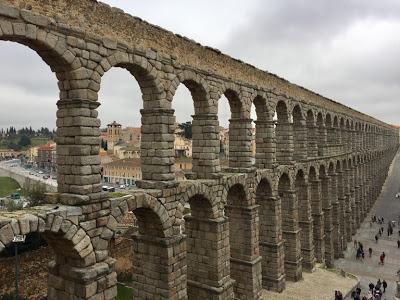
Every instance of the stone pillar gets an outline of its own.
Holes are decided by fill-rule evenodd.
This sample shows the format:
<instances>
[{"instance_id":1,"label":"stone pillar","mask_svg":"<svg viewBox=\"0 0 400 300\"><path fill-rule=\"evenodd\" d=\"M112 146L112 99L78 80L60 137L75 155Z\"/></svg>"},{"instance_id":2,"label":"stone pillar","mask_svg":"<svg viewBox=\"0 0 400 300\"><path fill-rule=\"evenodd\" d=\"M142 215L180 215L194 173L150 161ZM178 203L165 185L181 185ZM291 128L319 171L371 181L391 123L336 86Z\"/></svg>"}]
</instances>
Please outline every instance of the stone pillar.
<instances>
[{"instance_id":1,"label":"stone pillar","mask_svg":"<svg viewBox=\"0 0 400 300\"><path fill-rule=\"evenodd\" d=\"M331 197L330 186L330 177L328 176L320 177L321 181L321 186L322 206L324 217L325 251L325 262L328 267L332 267L334 258L333 241L333 234L332 211Z\"/></svg>"},{"instance_id":2,"label":"stone pillar","mask_svg":"<svg viewBox=\"0 0 400 300\"><path fill-rule=\"evenodd\" d=\"M299 120L297 121L299 122L293 123L293 130L294 148L293 159L296 161L302 161L307 159L307 134L306 121L303 119Z\"/></svg>"},{"instance_id":3,"label":"stone pillar","mask_svg":"<svg viewBox=\"0 0 400 300\"><path fill-rule=\"evenodd\" d=\"M117 274L113 271L115 262L113 258L108 258L105 262L97 263L87 267L74 267L68 264L53 261L49 263L47 299L51 300L68 299L115 299L117 295Z\"/></svg>"},{"instance_id":4,"label":"stone pillar","mask_svg":"<svg viewBox=\"0 0 400 300\"><path fill-rule=\"evenodd\" d=\"M362 187L361 185L362 191L362 196L361 200L363 204L363 215L362 217L364 221L370 209L369 204L367 201L367 190L366 165L365 161L364 161L361 166L361 173Z\"/></svg>"},{"instance_id":5,"label":"stone pillar","mask_svg":"<svg viewBox=\"0 0 400 300\"><path fill-rule=\"evenodd\" d=\"M320 180L315 179L310 181L311 183L311 195L312 203L311 201L313 224L314 250L317 263L325 263L325 244L324 237L325 239L324 228L324 214L322 208Z\"/></svg>"},{"instance_id":6,"label":"stone pillar","mask_svg":"<svg viewBox=\"0 0 400 300\"><path fill-rule=\"evenodd\" d=\"M331 187L330 191L332 204L332 212L333 234L333 242L334 258L339 258L342 252L340 230L340 206L338 198L338 188L337 177L338 177L336 173L331 173L330 175L331 183Z\"/></svg>"},{"instance_id":7,"label":"stone pillar","mask_svg":"<svg viewBox=\"0 0 400 300\"><path fill-rule=\"evenodd\" d=\"M317 132L317 128L315 124L314 123L312 124L307 124L307 154L308 158L313 158L318 157L318 149Z\"/></svg>"},{"instance_id":8,"label":"stone pillar","mask_svg":"<svg viewBox=\"0 0 400 300\"><path fill-rule=\"evenodd\" d=\"M141 109L142 118L141 137L141 161L142 181L137 181L137 185L142 188L163 188L175 186L174 161L174 133L175 121L174 110L170 109Z\"/></svg>"},{"instance_id":9,"label":"stone pillar","mask_svg":"<svg viewBox=\"0 0 400 300\"><path fill-rule=\"evenodd\" d=\"M234 299L234 286L235 282L230 278L230 256L229 233L229 224L228 219L224 217L213 219L202 219L191 216L185 216L185 226L187 237L187 279L188 299L213 299L217 300Z\"/></svg>"},{"instance_id":10,"label":"stone pillar","mask_svg":"<svg viewBox=\"0 0 400 300\"><path fill-rule=\"evenodd\" d=\"M346 223L345 221L346 227L346 239L349 243L351 240L353 229L353 219L352 215L353 213L351 204L352 198L351 199L350 184L350 170L349 168L345 170L345 178L344 182L345 192L346 215L345 217Z\"/></svg>"},{"instance_id":11,"label":"stone pillar","mask_svg":"<svg viewBox=\"0 0 400 300\"><path fill-rule=\"evenodd\" d=\"M257 168L261 169L268 168L273 168L276 164L276 149L275 126L275 121L270 121L259 120L255 121L256 125L256 164Z\"/></svg>"},{"instance_id":12,"label":"stone pillar","mask_svg":"<svg viewBox=\"0 0 400 300\"><path fill-rule=\"evenodd\" d=\"M193 117L192 128L192 138L193 142L192 151L192 160L193 166L192 171L195 179L206 179L213 178L220 172L219 157L220 144L219 137L219 127L218 116L214 114L198 114L191 116Z\"/></svg>"},{"instance_id":13,"label":"stone pillar","mask_svg":"<svg viewBox=\"0 0 400 300\"><path fill-rule=\"evenodd\" d=\"M361 221L362 208L361 201L361 197L360 193L361 193L359 181L359 174L358 170L359 166L358 164L354 166L352 171L353 175L354 187L354 201L355 205L354 220L355 229L357 229L360 227Z\"/></svg>"},{"instance_id":14,"label":"stone pillar","mask_svg":"<svg viewBox=\"0 0 400 300\"><path fill-rule=\"evenodd\" d=\"M327 130L324 124L319 124L318 127L319 134L318 149L318 156L325 156L327 151Z\"/></svg>"},{"instance_id":15,"label":"stone pillar","mask_svg":"<svg viewBox=\"0 0 400 300\"><path fill-rule=\"evenodd\" d=\"M328 156L334 155L333 151L336 144L336 140L334 128L331 124L330 126L326 127L327 137L326 143L326 147L327 151L326 150L325 155L330 155Z\"/></svg>"},{"instance_id":16,"label":"stone pillar","mask_svg":"<svg viewBox=\"0 0 400 300\"><path fill-rule=\"evenodd\" d=\"M230 119L229 130L229 167L232 168L242 169L243 168L251 168L253 164L253 158L251 146L252 142L252 119Z\"/></svg>"},{"instance_id":17,"label":"stone pillar","mask_svg":"<svg viewBox=\"0 0 400 300\"><path fill-rule=\"evenodd\" d=\"M357 149L357 140L356 131L354 129L350 129L350 135L351 149L349 149L353 152L356 152L357 151L356 147Z\"/></svg>"},{"instance_id":18,"label":"stone pillar","mask_svg":"<svg viewBox=\"0 0 400 300\"><path fill-rule=\"evenodd\" d=\"M281 203L279 198L271 197L260 199L260 215L267 216L260 224L260 250L262 258L262 285L264 289L272 290L278 292L282 292L285 288L284 256L284 253L281 220Z\"/></svg>"},{"instance_id":19,"label":"stone pillar","mask_svg":"<svg viewBox=\"0 0 400 300\"><path fill-rule=\"evenodd\" d=\"M101 190L101 170L99 154L100 146L100 121L97 117L98 114L96 110L99 104L98 102L80 99L71 99L69 100L60 100L57 104L58 108L57 115L57 156L58 174L57 179L60 196L60 203L68 205L76 205L93 201L98 200Z\"/></svg>"},{"instance_id":20,"label":"stone pillar","mask_svg":"<svg viewBox=\"0 0 400 300\"><path fill-rule=\"evenodd\" d=\"M134 299L187 299L186 286L186 245L184 236L177 236L165 238L137 234L132 236L134 252L133 261L133 295Z\"/></svg>"},{"instance_id":21,"label":"stone pillar","mask_svg":"<svg viewBox=\"0 0 400 300\"><path fill-rule=\"evenodd\" d=\"M300 231L298 223L298 203L297 199L296 192L291 190L287 190L289 191L284 191L282 195L280 195L282 206L282 229L284 241L285 257L285 271L287 279L294 281L299 281L302 277L302 265L301 252L300 235Z\"/></svg>"},{"instance_id":22,"label":"stone pillar","mask_svg":"<svg viewBox=\"0 0 400 300\"><path fill-rule=\"evenodd\" d=\"M351 137L351 132L350 128L346 128L345 130L346 140L346 144L345 146L346 152L351 152L351 142L352 144Z\"/></svg>"},{"instance_id":23,"label":"stone pillar","mask_svg":"<svg viewBox=\"0 0 400 300\"><path fill-rule=\"evenodd\" d=\"M310 189L308 184L304 182L304 186L300 187L297 191L299 214L299 226L301 230L300 234L301 244L302 266L303 270L311 271L314 269L315 263L314 247L313 236L313 225L311 213L311 203Z\"/></svg>"},{"instance_id":24,"label":"stone pillar","mask_svg":"<svg viewBox=\"0 0 400 300\"><path fill-rule=\"evenodd\" d=\"M356 232L357 228L357 223L356 223L358 212L357 213L358 208L356 208L355 197L355 178L354 171L355 173L355 168L353 165L349 170L349 186L351 210L351 215L352 229L351 233L353 236Z\"/></svg>"},{"instance_id":25,"label":"stone pillar","mask_svg":"<svg viewBox=\"0 0 400 300\"><path fill-rule=\"evenodd\" d=\"M340 171L337 172L337 180L338 194L339 210L339 214L340 234L340 240L341 250L343 250L339 253L340 257L344 256L342 251L343 251L347 249L346 237L346 204L346 200L344 188L344 180L343 176L344 172L340 170Z\"/></svg>"},{"instance_id":26,"label":"stone pillar","mask_svg":"<svg viewBox=\"0 0 400 300\"><path fill-rule=\"evenodd\" d=\"M230 239L230 251L231 255L230 262L230 271L232 279L236 281L234 288L235 299L261 299L262 285L262 278L261 259L259 248L259 217L258 215L259 205L246 207L227 205L226 212L229 219L230 232L234 234Z\"/></svg>"},{"instance_id":27,"label":"stone pillar","mask_svg":"<svg viewBox=\"0 0 400 300\"><path fill-rule=\"evenodd\" d=\"M276 159L278 164L293 164L293 154L294 150L293 145L293 138L292 123L286 122L280 122L278 121L276 125L276 146L277 150L276 155Z\"/></svg>"}]
</instances>

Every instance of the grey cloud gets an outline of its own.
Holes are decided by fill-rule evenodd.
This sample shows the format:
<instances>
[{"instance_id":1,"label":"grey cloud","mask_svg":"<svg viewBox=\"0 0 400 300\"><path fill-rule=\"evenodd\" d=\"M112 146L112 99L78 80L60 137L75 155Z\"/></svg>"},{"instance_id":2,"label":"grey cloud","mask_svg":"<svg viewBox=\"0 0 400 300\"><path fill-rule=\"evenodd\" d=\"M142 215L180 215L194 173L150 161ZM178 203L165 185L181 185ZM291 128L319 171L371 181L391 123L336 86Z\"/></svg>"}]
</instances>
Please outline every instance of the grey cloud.
<instances>
[{"instance_id":1,"label":"grey cloud","mask_svg":"<svg viewBox=\"0 0 400 300\"><path fill-rule=\"evenodd\" d=\"M229 41L221 46L223 51L233 56L249 62L260 68L269 71L344 104L388 122L399 123L395 104L399 95L399 79L400 25L400 2L391 0L385 1L360 0L340 1L294 1L285 0L281 1L260 1L256 14L248 17L248 23L242 28L233 33Z\"/></svg>"},{"instance_id":2,"label":"grey cloud","mask_svg":"<svg viewBox=\"0 0 400 300\"><path fill-rule=\"evenodd\" d=\"M216 1L208 0L196 3L176 0L169 1L157 0L151 2L111 0L105 2L120 7L132 14L208 45L219 48L224 52L277 74L293 82L306 87L349 106L389 122L398 123L397 98L400 94L399 79L400 27L400 2L396 0L341 0L337 1L283 0ZM0 42L0 127L12 125L21 126L29 125L54 127L58 90L55 76L37 54L25 46L15 46L15 43ZM113 69L104 76L99 95L100 106L99 115L103 125L115 119L125 125L140 126L141 93L136 81L128 72ZM189 120L193 112L193 103L188 89L180 87L172 104L179 122ZM219 107L220 125L227 126L230 113L226 99L221 99Z\"/></svg>"}]
</instances>

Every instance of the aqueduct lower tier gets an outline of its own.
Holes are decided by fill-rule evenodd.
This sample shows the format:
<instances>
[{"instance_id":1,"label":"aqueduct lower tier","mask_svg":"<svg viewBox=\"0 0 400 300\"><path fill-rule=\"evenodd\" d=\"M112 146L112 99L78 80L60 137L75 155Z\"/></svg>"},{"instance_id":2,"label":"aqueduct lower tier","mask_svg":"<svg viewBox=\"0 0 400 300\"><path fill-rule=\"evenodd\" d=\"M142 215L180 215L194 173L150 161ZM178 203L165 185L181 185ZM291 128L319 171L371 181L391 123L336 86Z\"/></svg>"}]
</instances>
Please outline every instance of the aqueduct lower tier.
<instances>
[{"instance_id":1,"label":"aqueduct lower tier","mask_svg":"<svg viewBox=\"0 0 400 300\"><path fill-rule=\"evenodd\" d=\"M398 147L398 131L389 125L220 53L123 13L119 10L91 0L55 1L27 0L0 0L0 39L24 44L37 52L58 78L59 96L57 118L58 193L49 194L47 198L49 204L20 212L2 213L0 217L0 251L11 242L14 235L40 231L55 251L55 258L49 267L48 299L114 299L116 295L116 274L114 270L114 259L109 256L108 246L117 224L125 213L132 211L138 220L139 232L134 237L134 290L136 299L260 299L261 288L283 291L287 280L297 281L318 262L331 265L334 258L340 257L349 241L377 198ZM141 158L143 180L137 184L141 188L124 197L112 200L101 189L100 160L98 156L100 140L100 122L97 116L98 98L102 75L113 67L127 68L139 83L143 96ZM174 111L170 108L177 86L182 83L191 91L195 113L193 117L193 170L187 181L176 182L174 172ZM219 142L218 101L223 94L228 98L231 111L229 130L229 167L222 170L219 161ZM256 105L256 155L252 158L250 106ZM188 204L192 214L184 216L184 208Z\"/></svg>"}]
</instances>

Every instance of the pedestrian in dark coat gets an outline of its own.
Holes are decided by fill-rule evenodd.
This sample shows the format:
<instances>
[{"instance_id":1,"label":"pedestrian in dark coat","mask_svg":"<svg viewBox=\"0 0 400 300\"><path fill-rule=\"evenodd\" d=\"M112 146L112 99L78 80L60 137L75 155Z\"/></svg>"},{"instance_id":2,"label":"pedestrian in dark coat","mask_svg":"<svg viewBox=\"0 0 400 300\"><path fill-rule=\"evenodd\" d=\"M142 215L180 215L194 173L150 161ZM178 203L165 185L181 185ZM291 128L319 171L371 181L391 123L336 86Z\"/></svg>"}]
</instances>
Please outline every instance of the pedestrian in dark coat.
<instances>
[{"instance_id":1,"label":"pedestrian in dark coat","mask_svg":"<svg viewBox=\"0 0 400 300\"><path fill-rule=\"evenodd\" d=\"M385 293L387 286L387 282L384 280L383 279L382 285L383 289L383 293Z\"/></svg>"}]
</instances>

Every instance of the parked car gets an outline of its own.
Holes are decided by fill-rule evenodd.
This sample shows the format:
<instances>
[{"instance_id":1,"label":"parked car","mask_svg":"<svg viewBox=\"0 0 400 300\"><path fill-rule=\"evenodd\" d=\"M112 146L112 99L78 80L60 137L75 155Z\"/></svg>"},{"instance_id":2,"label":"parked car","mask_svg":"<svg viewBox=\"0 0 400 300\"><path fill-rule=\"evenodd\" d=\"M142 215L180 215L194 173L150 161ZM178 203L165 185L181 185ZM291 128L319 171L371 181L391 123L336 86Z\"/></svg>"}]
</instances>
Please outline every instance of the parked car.
<instances>
[{"instance_id":1,"label":"parked car","mask_svg":"<svg viewBox=\"0 0 400 300\"><path fill-rule=\"evenodd\" d=\"M40 174L44 174L44 172L42 171L37 172Z\"/></svg>"},{"instance_id":2,"label":"parked car","mask_svg":"<svg viewBox=\"0 0 400 300\"><path fill-rule=\"evenodd\" d=\"M51 177L48 175L43 175L43 179L49 179Z\"/></svg>"},{"instance_id":3,"label":"parked car","mask_svg":"<svg viewBox=\"0 0 400 300\"><path fill-rule=\"evenodd\" d=\"M102 186L102 190L105 191L111 192L115 192L115 188L110 186Z\"/></svg>"},{"instance_id":4,"label":"parked car","mask_svg":"<svg viewBox=\"0 0 400 300\"><path fill-rule=\"evenodd\" d=\"M125 189L126 187L127 186L123 184L118 187L121 189Z\"/></svg>"}]
</instances>

